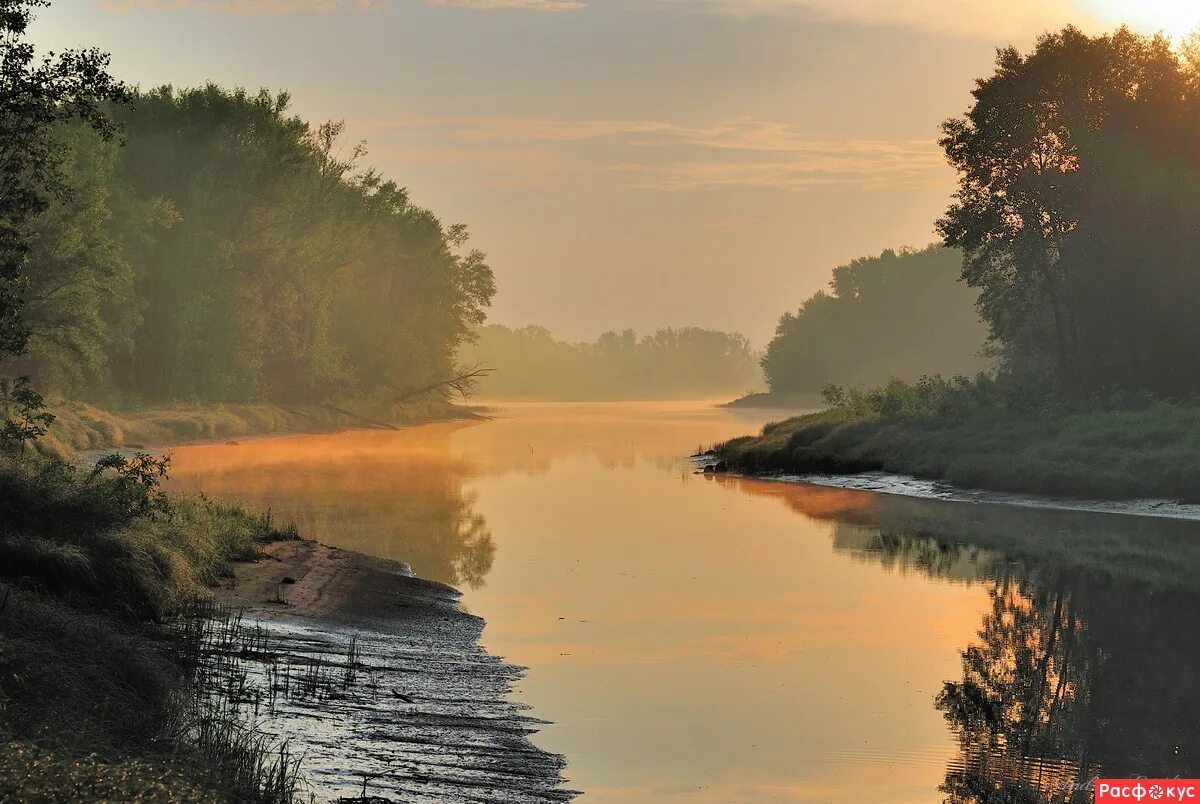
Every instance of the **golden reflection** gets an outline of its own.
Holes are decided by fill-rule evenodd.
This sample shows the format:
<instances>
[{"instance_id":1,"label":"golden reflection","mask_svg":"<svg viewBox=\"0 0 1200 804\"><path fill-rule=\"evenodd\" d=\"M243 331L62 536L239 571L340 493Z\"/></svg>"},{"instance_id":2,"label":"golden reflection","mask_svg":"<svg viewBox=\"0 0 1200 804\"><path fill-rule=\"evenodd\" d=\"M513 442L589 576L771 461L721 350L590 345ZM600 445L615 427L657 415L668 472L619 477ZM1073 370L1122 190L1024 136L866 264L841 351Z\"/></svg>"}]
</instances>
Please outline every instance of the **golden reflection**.
<instances>
[{"instance_id":1,"label":"golden reflection","mask_svg":"<svg viewBox=\"0 0 1200 804\"><path fill-rule=\"evenodd\" d=\"M530 670L516 695L553 723L536 740L569 758L569 781L593 802L946 801L978 804L1060 801L1089 769L1170 776L1195 767L1198 725L1193 626L1200 547L1196 524L982 505L955 505L828 488L696 474L683 454L759 427L763 422L701 404L505 405L493 422L279 439L177 450L174 484L272 509L326 542L410 562L421 575L468 586L464 604L486 618L485 646Z\"/></svg>"},{"instance_id":2,"label":"golden reflection","mask_svg":"<svg viewBox=\"0 0 1200 804\"><path fill-rule=\"evenodd\" d=\"M887 574L828 548L834 521L802 515L759 496L731 493L706 477L694 475L686 453L762 426L759 420L701 404L506 406L494 421L407 430L262 440L239 445L179 449L174 482L272 507L329 542L410 561L421 574L462 575L472 555L490 560L484 584L465 593L464 605L486 618L485 646L531 671L515 694L553 724L537 735L538 743L568 756L570 784L598 804L621 801L861 801L862 791L877 791L876 800L925 802L936 789L955 748L930 698L956 667L958 649L970 638L985 600L979 590ZM827 514L870 500L870 495L815 490L809 502ZM491 538L462 538L472 520Z\"/></svg>"},{"instance_id":3,"label":"golden reflection","mask_svg":"<svg viewBox=\"0 0 1200 804\"><path fill-rule=\"evenodd\" d=\"M453 435L467 425L452 422L392 432L377 431L262 439L235 445L184 446L174 452L171 484L177 489L198 490L221 499L241 501L257 509L270 509L278 521L294 521L304 535L346 548L408 562L421 576L455 585L481 586L492 564L495 547L484 518L474 510L473 500L463 483L473 470L468 461L452 456L449 447Z\"/></svg>"}]
</instances>

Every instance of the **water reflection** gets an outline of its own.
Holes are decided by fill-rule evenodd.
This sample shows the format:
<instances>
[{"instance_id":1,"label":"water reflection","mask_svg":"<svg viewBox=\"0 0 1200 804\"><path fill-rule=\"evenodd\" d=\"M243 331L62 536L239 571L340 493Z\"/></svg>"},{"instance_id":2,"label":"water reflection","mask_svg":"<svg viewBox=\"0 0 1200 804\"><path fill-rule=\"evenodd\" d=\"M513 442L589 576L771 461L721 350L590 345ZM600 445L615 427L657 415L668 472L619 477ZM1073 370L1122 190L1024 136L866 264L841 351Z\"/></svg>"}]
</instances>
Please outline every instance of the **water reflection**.
<instances>
[{"instance_id":1,"label":"water reflection","mask_svg":"<svg viewBox=\"0 0 1200 804\"><path fill-rule=\"evenodd\" d=\"M1186 522L896 498L871 493L693 474L682 454L760 425L705 405L521 405L489 423L435 425L407 430L261 440L234 446L190 447L177 451L174 483L272 510L325 542L410 562L420 575L468 587L465 604L488 620L484 640L490 651L532 668L518 695L554 724L538 735L543 747L568 755L570 782L593 802L1025 802L1082 802L1074 787L1095 774L1197 775L1199 714L1193 620L1200 609L1200 526Z\"/></svg>"},{"instance_id":2,"label":"water reflection","mask_svg":"<svg viewBox=\"0 0 1200 804\"><path fill-rule=\"evenodd\" d=\"M894 571L986 585L989 602L975 640L961 650L962 678L948 680L933 701L957 738L959 754L949 765L940 792L953 804L1011 804L1091 801L1091 780L1099 776L1194 777L1200 764L1200 695L1194 670L1200 663L1195 622L1200 603L1196 580L1200 569L1200 524L986 505L968 506L778 484L773 487L736 479L721 480L744 493L775 496L807 516L836 519L833 547Z\"/></svg>"},{"instance_id":3,"label":"water reflection","mask_svg":"<svg viewBox=\"0 0 1200 804\"><path fill-rule=\"evenodd\" d=\"M177 489L202 491L216 498L241 501L257 509L270 509L280 521L294 521L305 535L332 544L410 563L422 577L471 588L480 588L492 566L496 547L484 517L477 512L472 493L463 486L474 470L469 461L451 455L450 445L453 434L467 425L452 422L393 432L362 432L259 440L237 445L188 446L176 451L171 483Z\"/></svg>"}]
</instances>

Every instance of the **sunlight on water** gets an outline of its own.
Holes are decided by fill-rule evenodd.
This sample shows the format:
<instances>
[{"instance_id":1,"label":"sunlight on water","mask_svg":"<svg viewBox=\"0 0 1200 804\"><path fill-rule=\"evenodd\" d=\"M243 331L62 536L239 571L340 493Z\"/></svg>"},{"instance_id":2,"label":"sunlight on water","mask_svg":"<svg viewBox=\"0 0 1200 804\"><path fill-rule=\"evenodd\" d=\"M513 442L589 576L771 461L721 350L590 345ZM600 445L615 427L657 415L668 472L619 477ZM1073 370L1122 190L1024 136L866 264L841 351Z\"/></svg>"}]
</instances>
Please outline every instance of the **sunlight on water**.
<instances>
[{"instance_id":1,"label":"sunlight on water","mask_svg":"<svg viewBox=\"0 0 1200 804\"><path fill-rule=\"evenodd\" d=\"M1093 586L1027 572L988 546L1017 532L1096 535L1112 518L941 504L826 488L697 475L683 456L700 446L757 429L770 417L684 403L502 406L495 421L181 448L175 452L174 484L271 508L280 519L294 518L306 534L336 545L408 561L418 574L464 587L464 606L487 619L484 641L490 651L531 669L515 694L553 724L536 737L540 745L569 757L568 782L593 802L966 801L999 778L1048 800L1067 800L1084 771L1112 757L1085 739L1097 706L1084 689L1101 666L1099 644L1088 644L1078 607L1103 597ZM1158 723L1167 743L1137 749L1155 762L1196 743L1184 719L1176 732ZM962 653L974 644L977 664L965 670ZM1162 539L1190 524L1155 526ZM966 528L975 547L954 546Z\"/></svg>"}]
</instances>

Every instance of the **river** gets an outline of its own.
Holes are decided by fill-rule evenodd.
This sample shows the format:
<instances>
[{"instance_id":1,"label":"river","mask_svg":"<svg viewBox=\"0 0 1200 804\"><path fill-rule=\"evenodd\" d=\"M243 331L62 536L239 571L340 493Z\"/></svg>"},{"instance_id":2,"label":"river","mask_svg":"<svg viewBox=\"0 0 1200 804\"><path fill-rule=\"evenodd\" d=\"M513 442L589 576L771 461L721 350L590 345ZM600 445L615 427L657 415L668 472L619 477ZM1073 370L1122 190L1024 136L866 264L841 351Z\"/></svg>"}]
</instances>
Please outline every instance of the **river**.
<instances>
[{"instance_id":1,"label":"river","mask_svg":"<svg viewBox=\"0 0 1200 804\"><path fill-rule=\"evenodd\" d=\"M513 695L548 722L534 742L568 758L567 783L591 802L789 802L1084 801L1094 775L1200 776L1200 700L1196 687L1200 528L1196 523L915 500L872 493L695 473L685 456L699 447L758 429L769 416L697 403L549 404L498 404L492 421L434 424L402 430L287 437L174 449L172 485L265 508L327 544L409 562L418 575L459 586L466 609L487 619L483 645L491 652L530 669Z\"/></svg>"}]
</instances>

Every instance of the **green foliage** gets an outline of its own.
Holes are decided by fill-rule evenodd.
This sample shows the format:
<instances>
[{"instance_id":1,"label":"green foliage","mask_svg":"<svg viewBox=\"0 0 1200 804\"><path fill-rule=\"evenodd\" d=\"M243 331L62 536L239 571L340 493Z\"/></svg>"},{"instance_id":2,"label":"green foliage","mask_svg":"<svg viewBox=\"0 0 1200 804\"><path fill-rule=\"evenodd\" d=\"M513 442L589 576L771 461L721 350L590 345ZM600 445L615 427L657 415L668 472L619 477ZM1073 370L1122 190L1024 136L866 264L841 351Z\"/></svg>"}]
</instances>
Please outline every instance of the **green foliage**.
<instances>
[{"instance_id":1,"label":"green foliage","mask_svg":"<svg viewBox=\"0 0 1200 804\"><path fill-rule=\"evenodd\" d=\"M975 294L957 281L961 268L961 254L956 250L932 246L923 250L884 251L879 257L860 258L834 269L830 293L819 292L804 302L796 313L784 313L761 362L772 393L784 396L814 392L825 384L874 384L894 375L910 381L927 372L961 373L981 370L988 364L979 354L986 335L972 307Z\"/></svg>"},{"instance_id":2,"label":"green foliage","mask_svg":"<svg viewBox=\"0 0 1200 804\"><path fill-rule=\"evenodd\" d=\"M992 375L981 373L972 379L959 375L946 380L939 375L922 377L913 384L893 377L884 385L866 391L859 386L845 387L829 384L822 388L821 397L827 405L853 416L865 417L902 415L915 416L943 416L999 401L996 392L997 385Z\"/></svg>"},{"instance_id":3,"label":"green foliage","mask_svg":"<svg viewBox=\"0 0 1200 804\"><path fill-rule=\"evenodd\" d=\"M156 457L140 451L131 458L118 453L112 453L101 458L96 463L89 477L90 482L107 471L113 472L115 482L110 484L110 500L112 504L127 512L130 517L170 513L170 500L160 488L161 482L167 478L170 455Z\"/></svg>"},{"instance_id":4,"label":"green foliage","mask_svg":"<svg viewBox=\"0 0 1200 804\"><path fill-rule=\"evenodd\" d=\"M963 279L980 290L979 309L1009 371L1041 376L1040 393L1055 389L1117 386L1183 396L1200 389L1200 280L1195 269L1200 251L1193 224L1200 213L1200 165L1194 151L1200 117L1200 55L1195 42L1176 52L1164 36L1145 37L1123 28L1109 35L1090 37L1071 27L1041 37L1029 55L1008 47L998 53L996 74L979 81L966 116L946 122L941 143L960 177L956 198L939 225L946 244L964 250Z\"/></svg>"},{"instance_id":5,"label":"green foliage","mask_svg":"<svg viewBox=\"0 0 1200 804\"><path fill-rule=\"evenodd\" d=\"M0 447L11 448L15 446L18 451L24 452L26 442L34 441L43 436L56 418L53 414L45 410L45 399L33 389L28 378L21 377L16 379L0 378L0 413L3 417L3 422L0 426Z\"/></svg>"},{"instance_id":6,"label":"green foliage","mask_svg":"<svg viewBox=\"0 0 1200 804\"><path fill-rule=\"evenodd\" d=\"M0 577L26 583L77 603L139 619L158 620L193 598L205 595L204 586L218 579L227 561L257 556L260 544L281 536L270 519L201 498L180 498L167 503L156 486L166 472L166 461L146 456L108 459L108 470L84 471L58 461L36 458L12 459L0 464Z\"/></svg>"},{"instance_id":7,"label":"green foliage","mask_svg":"<svg viewBox=\"0 0 1200 804\"><path fill-rule=\"evenodd\" d=\"M1101 499L1151 497L1197 500L1200 472L1194 456L1200 453L1200 404L1156 400L1141 394L1109 391L1102 396L1048 399L1033 390L984 376L975 380L930 378L912 385L895 381L874 391L828 388L829 410L767 425L760 436L734 439L717 450L734 470L752 473L800 473L884 471L947 482L960 487Z\"/></svg>"},{"instance_id":8,"label":"green foliage","mask_svg":"<svg viewBox=\"0 0 1200 804\"><path fill-rule=\"evenodd\" d=\"M492 324L477 331L477 341L464 349L464 357L496 371L478 382L478 393L489 398L585 399L629 399L674 398L741 393L760 387L761 378L750 342L742 335L692 327L662 329L639 338L633 330L603 333L594 343L569 343L556 340L546 328L535 326L514 329Z\"/></svg>"},{"instance_id":9,"label":"green foliage","mask_svg":"<svg viewBox=\"0 0 1200 804\"><path fill-rule=\"evenodd\" d=\"M31 44L23 40L36 8L48 5L48 0L4 0L0 5L0 139L4 144L0 162L0 356L23 352L29 332L21 316L22 297L26 289L27 261L31 248L30 224L48 208L53 199L64 197L68 184L62 172L63 148L54 131L64 121L82 120L103 138L111 139L116 131L103 106L109 102L124 102L127 89L108 74L108 56L96 50L67 51L38 60Z\"/></svg>"},{"instance_id":10,"label":"green foliage","mask_svg":"<svg viewBox=\"0 0 1200 804\"><path fill-rule=\"evenodd\" d=\"M454 374L457 351L481 322L496 288L484 253L469 248L465 226L444 226L433 214L413 204L403 188L359 164L365 149L358 145L342 158L341 124L310 126L289 112L290 97L207 86L189 90L160 89L133 94L131 106L111 109L126 142L120 149L81 126L59 127L65 177L71 191L32 221L22 295L30 351L16 366L49 392L127 405L202 402L319 404L335 401L380 419L398 415L405 389L435 384Z\"/></svg>"},{"instance_id":11,"label":"green foliage","mask_svg":"<svg viewBox=\"0 0 1200 804\"><path fill-rule=\"evenodd\" d=\"M99 800L288 802L295 791L295 764L240 726L204 711L190 689L180 656L188 651L182 630L162 627L210 596L208 587L227 574L229 561L257 558L265 542L295 537L295 528L278 529L269 514L261 516L199 497L173 499L168 506L157 490L168 462L146 455L109 457L95 472L27 455L0 458L0 740L0 798L7 800Z\"/></svg>"}]
</instances>

